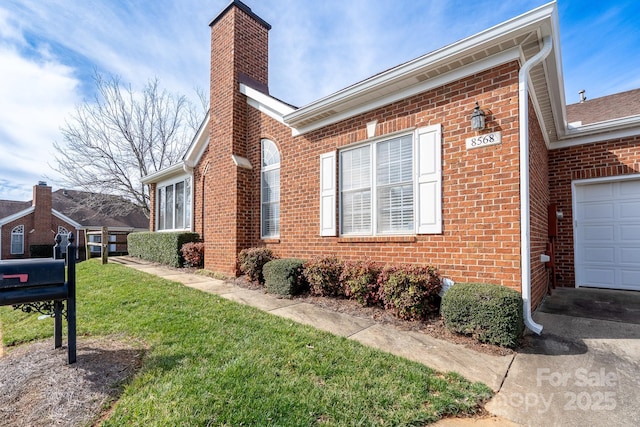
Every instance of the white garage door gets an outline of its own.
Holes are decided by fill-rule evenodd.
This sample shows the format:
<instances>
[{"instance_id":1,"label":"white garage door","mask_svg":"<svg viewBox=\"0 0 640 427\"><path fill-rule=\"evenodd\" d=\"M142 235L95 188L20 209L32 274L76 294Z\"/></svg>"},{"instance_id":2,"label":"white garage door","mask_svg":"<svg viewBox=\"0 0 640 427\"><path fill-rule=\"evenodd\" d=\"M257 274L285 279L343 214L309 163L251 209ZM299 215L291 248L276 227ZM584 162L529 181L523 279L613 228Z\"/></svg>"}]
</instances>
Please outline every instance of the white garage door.
<instances>
[{"instance_id":1,"label":"white garage door","mask_svg":"<svg viewBox=\"0 0 640 427\"><path fill-rule=\"evenodd\" d=\"M640 178L629 180L582 184L575 184L574 226L576 281L577 286L635 290L640 290Z\"/></svg>"}]
</instances>

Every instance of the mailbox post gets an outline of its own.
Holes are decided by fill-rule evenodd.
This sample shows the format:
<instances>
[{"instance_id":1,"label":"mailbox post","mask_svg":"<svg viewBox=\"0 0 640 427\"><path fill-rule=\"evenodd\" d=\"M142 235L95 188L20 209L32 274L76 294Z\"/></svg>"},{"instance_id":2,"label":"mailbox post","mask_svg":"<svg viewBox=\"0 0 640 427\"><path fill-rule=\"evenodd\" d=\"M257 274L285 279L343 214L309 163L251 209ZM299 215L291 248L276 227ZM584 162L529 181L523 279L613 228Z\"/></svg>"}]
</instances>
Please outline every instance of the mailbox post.
<instances>
[{"instance_id":1,"label":"mailbox post","mask_svg":"<svg viewBox=\"0 0 640 427\"><path fill-rule=\"evenodd\" d=\"M76 249L74 243L75 237L69 232L67 252L67 272L65 281L65 261L55 257L59 255L60 236L56 236L56 244L54 248L54 258L44 259L10 260L0 262L0 305L11 305L28 313L34 311L54 316L54 348L62 347L62 316L67 317L68 337L68 364L76 363L76 315L75 284ZM66 300L66 314L63 306Z\"/></svg>"}]
</instances>

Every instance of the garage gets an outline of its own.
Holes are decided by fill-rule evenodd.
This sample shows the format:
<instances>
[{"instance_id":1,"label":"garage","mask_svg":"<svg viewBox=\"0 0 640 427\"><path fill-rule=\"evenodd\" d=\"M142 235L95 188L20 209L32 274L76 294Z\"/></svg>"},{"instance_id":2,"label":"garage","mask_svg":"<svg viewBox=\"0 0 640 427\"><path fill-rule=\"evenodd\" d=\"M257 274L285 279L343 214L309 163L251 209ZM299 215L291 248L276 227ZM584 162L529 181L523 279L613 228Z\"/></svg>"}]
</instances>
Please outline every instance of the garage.
<instances>
[{"instance_id":1,"label":"garage","mask_svg":"<svg viewBox=\"0 0 640 427\"><path fill-rule=\"evenodd\" d=\"M635 176L628 179L590 181L586 182L574 182L574 226L576 287L592 287L627 290L640 290L640 178Z\"/></svg>"}]
</instances>

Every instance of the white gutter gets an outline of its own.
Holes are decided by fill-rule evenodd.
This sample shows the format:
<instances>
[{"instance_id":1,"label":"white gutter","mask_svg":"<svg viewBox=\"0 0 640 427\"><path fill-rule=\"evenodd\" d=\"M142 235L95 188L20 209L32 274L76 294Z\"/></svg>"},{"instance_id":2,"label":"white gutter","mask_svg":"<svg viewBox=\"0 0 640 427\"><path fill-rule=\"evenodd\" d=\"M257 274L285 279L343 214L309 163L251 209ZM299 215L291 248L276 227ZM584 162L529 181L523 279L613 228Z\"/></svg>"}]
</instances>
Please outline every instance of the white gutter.
<instances>
[{"instance_id":1,"label":"white gutter","mask_svg":"<svg viewBox=\"0 0 640 427\"><path fill-rule=\"evenodd\" d=\"M184 161L179 162L174 164L163 169L142 177L141 182L143 184L147 184L156 183L163 180L180 174L186 171Z\"/></svg>"},{"instance_id":2,"label":"white gutter","mask_svg":"<svg viewBox=\"0 0 640 427\"><path fill-rule=\"evenodd\" d=\"M532 331L539 335L544 327L532 320L531 305L531 269L530 246L531 242L530 233L530 209L529 168L529 136L528 132L529 116L528 102L529 98L528 85L529 71L548 56L553 46L551 36L545 36L543 42L542 50L522 65L519 74L519 127L520 149L520 196L521 226L521 292L523 301L524 319L525 325Z\"/></svg>"}]
</instances>

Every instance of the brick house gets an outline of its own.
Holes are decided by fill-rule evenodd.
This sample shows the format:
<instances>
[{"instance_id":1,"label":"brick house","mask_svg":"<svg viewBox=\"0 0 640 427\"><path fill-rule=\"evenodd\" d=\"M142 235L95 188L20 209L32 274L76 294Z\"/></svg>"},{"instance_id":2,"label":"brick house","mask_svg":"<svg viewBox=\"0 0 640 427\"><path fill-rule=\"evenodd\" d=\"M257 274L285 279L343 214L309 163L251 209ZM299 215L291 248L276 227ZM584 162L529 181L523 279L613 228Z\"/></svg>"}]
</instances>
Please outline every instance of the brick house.
<instances>
[{"instance_id":1,"label":"brick house","mask_svg":"<svg viewBox=\"0 0 640 427\"><path fill-rule=\"evenodd\" d=\"M188 230L200 233L205 240L205 268L237 275L236 255L245 247L268 246L279 256L303 258L333 254L345 259L369 259L381 262L437 265L442 275L457 282L489 282L522 291L527 327L538 333L543 328L530 317L553 281L559 286L591 286L640 291L640 104L637 91L565 106L556 3L550 3L470 37L400 65L297 109L271 96L268 90L268 33L271 26L238 0L231 2L211 23L211 109L181 163L144 178L152 188L151 231ZM606 104L624 100L629 108L611 109ZM483 114L485 124L472 127L472 117Z\"/></svg>"},{"instance_id":2,"label":"brick house","mask_svg":"<svg viewBox=\"0 0 640 427\"><path fill-rule=\"evenodd\" d=\"M99 229L104 226L109 228L109 238L108 249L110 253L127 253L127 237L130 232L147 230L148 218L138 209L133 208L125 215L109 215L91 206L95 204L90 200L93 194L74 190L58 190L52 193L52 188L43 182L33 187L33 200L24 202L0 200L0 259L29 258L36 247L40 246L33 255L38 256L40 251L48 252L55 244L54 239L57 233L65 236L70 232L75 233L79 259L86 259L85 247L87 231ZM100 236L89 235L89 240L99 242ZM100 254L100 248L91 246L90 250Z\"/></svg>"}]
</instances>

